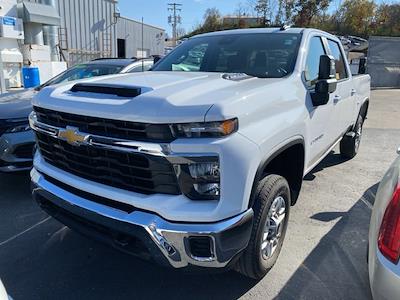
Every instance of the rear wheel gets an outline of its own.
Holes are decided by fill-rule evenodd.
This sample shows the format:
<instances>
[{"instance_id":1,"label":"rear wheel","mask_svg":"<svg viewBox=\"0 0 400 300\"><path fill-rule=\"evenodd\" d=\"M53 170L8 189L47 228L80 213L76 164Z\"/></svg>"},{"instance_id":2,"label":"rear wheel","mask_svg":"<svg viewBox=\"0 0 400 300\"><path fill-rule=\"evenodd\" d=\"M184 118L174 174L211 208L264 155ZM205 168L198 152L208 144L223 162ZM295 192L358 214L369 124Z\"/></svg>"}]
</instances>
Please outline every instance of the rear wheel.
<instances>
[{"instance_id":1,"label":"rear wheel","mask_svg":"<svg viewBox=\"0 0 400 300\"><path fill-rule=\"evenodd\" d=\"M345 135L341 141L340 144L340 153L342 157L349 159L355 157L358 152L361 140L362 134L363 119L361 115L359 115L356 123L353 130Z\"/></svg>"},{"instance_id":2,"label":"rear wheel","mask_svg":"<svg viewBox=\"0 0 400 300\"><path fill-rule=\"evenodd\" d=\"M252 232L249 244L240 259L237 266L238 271L244 275L256 279L260 279L265 276L275 263L279 255L282 246L286 231L288 222L290 207L290 190L286 179L278 175L269 175L259 182L256 192L256 198L253 206L254 214L254 219Z\"/></svg>"}]
</instances>

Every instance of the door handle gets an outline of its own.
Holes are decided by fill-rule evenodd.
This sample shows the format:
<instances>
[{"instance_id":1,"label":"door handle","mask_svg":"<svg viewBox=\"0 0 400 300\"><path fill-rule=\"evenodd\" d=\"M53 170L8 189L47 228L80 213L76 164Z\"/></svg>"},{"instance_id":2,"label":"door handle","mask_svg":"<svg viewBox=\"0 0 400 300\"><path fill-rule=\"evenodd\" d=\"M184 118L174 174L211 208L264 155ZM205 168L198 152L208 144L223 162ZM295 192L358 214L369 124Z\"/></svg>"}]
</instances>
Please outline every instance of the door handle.
<instances>
[{"instance_id":1,"label":"door handle","mask_svg":"<svg viewBox=\"0 0 400 300\"><path fill-rule=\"evenodd\" d=\"M341 96L339 95L335 95L333 99L334 103L336 103L340 101L341 100Z\"/></svg>"},{"instance_id":2,"label":"door handle","mask_svg":"<svg viewBox=\"0 0 400 300\"><path fill-rule=\"evenodd\" d=\"M357 91L354 89L352 89L351 92L351 96L354 96L355 95Z\"/></svg>"}]
</instances>

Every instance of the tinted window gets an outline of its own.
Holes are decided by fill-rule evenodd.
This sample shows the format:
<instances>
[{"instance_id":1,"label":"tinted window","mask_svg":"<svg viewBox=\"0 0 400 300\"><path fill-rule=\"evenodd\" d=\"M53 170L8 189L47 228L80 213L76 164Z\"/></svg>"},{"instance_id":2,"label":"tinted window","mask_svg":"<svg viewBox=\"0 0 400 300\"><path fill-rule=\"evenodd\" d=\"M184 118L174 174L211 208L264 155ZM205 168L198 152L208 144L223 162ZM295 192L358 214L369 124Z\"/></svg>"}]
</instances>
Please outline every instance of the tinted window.
<instances>
[{"instance_id":1,"label":"tinted window","mask_svg":"<svg viewBox=\"0 0 400 300\"><path fill-rule=\"evenodd\" d=\"M212 72L235 73L245 73L253 76L262 77L282 77L289 74L293 71L297 56L299 44L301 38L301 34L279 33L255 33L250 34L228 34L193 38L186 41L174 50L158 64L153 69L153 71L191 71Z\"/></svg>"},{"instance_id":2,"label":"tinted window","mask_svg":"<svg viewBox=\"0 0 400 300\"><path fill-rule=\"evenodd\" d=\"M61 83L76 80L87 78L112 74L119 73L123 67L119 66L103 64L81 64L73 67L69 69L45 83L42 87Z\"/></svg>"},{"instance_id":3,"label":"tinted window","mask_svg":"<svg viewBox=\"0 0 400 300\"><path fill-rule=\"evenodd\" d=\"M145 64L139 64L128 71L128 73L133 73L147 71L152 67L153 63L145 62L143 63Z\"/></svg>"},{"instance_id":4,"label":"tinted window","mask_svg":"<svg viewBox=\"0 0 400 300\"><path fill-rule=\"evenodd\" d=\"M340 80L341 79L347 78L347 72L343 56L340 50L339 44L337 42L330 40L328 40L329 47L331 51L331 53L335 59L336 73L336 79Z\"/></svg>"},{"instance_id":5,"label":"tinted window","mask_svg":"<svg viewBox=\"0 0 400 300\"><path fill-rule=\"evenodd\" d=\"M310 41L307 57L304 75L305 77L306 82L308 86L314 86L316 82L318 79L319 68L320 56L326 54L320 37L312 37Z\"/></svg>"}]
</instances>

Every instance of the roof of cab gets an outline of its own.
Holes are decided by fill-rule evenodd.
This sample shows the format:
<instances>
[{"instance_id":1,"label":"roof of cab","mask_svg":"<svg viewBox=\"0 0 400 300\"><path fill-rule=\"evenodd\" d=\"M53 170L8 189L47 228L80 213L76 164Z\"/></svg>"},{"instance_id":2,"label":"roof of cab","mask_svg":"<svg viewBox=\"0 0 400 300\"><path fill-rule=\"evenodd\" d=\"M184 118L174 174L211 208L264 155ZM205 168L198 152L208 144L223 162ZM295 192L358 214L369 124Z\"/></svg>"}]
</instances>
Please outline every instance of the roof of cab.
<instances>
[{"instance_id":1,"label":"roof of cab","mask_svg":"<svg viewBox=\"0 0 400 300\"><path fill-rule=\"evenodd\" d=\"M321 34L334 37L334 36L326 32L317 29L309 28L300 28L294 27L292 28L290 27L286 29L282 29L278 27L273 27L275 28L258 28L242 29L238 29L219 31L201 34L194 36L193 37L193 38L209 36L229 35L234 34L243 34L266 33L291 33L296 34L314 32L320 32Z\"/></svg>"}]
</instances>

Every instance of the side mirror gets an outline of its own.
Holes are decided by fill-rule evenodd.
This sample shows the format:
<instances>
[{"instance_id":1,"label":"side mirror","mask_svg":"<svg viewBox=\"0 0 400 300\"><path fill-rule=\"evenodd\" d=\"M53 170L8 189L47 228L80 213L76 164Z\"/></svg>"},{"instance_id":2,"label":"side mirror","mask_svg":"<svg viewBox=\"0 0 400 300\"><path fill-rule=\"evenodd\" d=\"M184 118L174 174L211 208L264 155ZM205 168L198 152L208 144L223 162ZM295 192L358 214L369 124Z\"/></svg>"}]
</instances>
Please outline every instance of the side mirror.
<instances>
[{"instance_id":1,"label":"side mirror","mask_svg":"<svg viewBox=\"0 0 400 300\"><path fill-rule=\"evenodd\" d=\"M327 55L321 55L320 58L318 78L320 80L325 80L329 79L336 78L336 73L335 60L333 56Z\"/></svg>"},{"instance_id":2,"label":"side mirror","mask_svg":"<svg viewBox=\"0 0 400 300\"><path fill-rule=\"evenodd\" d=\"M333 57L328 55L320 55L319 73L318 80L316 83L315 90L311 94L312 101L314 106L318 106L327 104L329 100L329 94L335 92L337 85L336 72L335 61Z\"/></svg>"},{"instance_id":3,"label":"side mirror","mask_svg":"<svg viewBox=\"0 0 400 300\"><path fill-rule=\"evenodd\" d=\"M366 72L366 67L367 59L364 57L359 59L359 65L358 74L365 74Z\"/></svg>"},{"instance_id":4,"label":"side mirror","mask_svg":"<svg viewBox=\"0 0 400 300\"><path fill-rule=\"evenodd\" d=\"M159 61L160 61L162 57L158 55L156 55L155 57L154 55L153 62L155 64Z\"/></svg>"}]
</instances>

